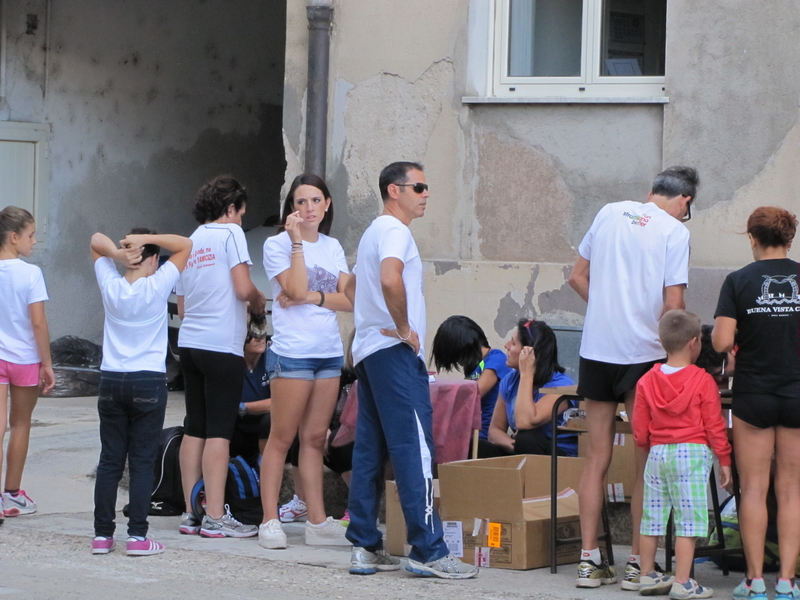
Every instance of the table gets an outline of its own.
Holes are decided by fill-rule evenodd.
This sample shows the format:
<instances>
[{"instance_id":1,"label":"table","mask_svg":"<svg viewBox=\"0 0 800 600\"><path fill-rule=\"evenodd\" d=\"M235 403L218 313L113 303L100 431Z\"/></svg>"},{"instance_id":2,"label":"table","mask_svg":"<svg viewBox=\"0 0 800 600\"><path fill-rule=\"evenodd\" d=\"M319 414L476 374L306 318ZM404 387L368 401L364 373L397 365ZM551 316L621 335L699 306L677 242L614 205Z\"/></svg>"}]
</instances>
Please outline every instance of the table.
<instances>
[{"instance_id":1,"label":"table","mask_svg":"<svg viewBox=\"0 0 800 600\"><path fill-rule=\"evenodd\" d=\"M467 459L472 432L481 428L481 401L477 382L472 380L440 379L430 383L430 393L433 410L433 437L435 450L434 457L437 464ZM355 431L358 409L357 381L348 394L340 420L341 428L334 441L334 445L339 446L355 439Z\"/></svg>"}]
</instances>

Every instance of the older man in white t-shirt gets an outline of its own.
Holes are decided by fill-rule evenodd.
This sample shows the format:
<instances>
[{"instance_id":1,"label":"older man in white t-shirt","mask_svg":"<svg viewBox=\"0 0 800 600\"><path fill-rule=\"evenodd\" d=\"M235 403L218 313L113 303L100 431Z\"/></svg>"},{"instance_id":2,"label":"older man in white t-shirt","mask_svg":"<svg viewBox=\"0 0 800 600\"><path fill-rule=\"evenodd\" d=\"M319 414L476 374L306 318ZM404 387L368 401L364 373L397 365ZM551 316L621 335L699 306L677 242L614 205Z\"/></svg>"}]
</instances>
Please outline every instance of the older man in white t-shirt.
<instances>
[{"instance_id":1,"label":"older man in white t-shirt","mask_svg":"<svg viewBox=\"0 0 800 600\"><path fill-rule=\"evenodd\" d=\"M397 162L384 167L378 182L385 209L366 230L358 246L357 263L346 290L354 305L355 334L352 351L358 382L359 401L349 506L350 521L346 535L353 544L350 573L363 575L399 569L399 560L387 554L383 548L382 534L376 525L384 467L388 459L392 461L411 548L407 570L420 575L454 579L473 578L479 571L451 555L444 541L441 523L433 505L433 465L432 412L423 345L425 337L426 317L422 283L423 269L418 250L408 226L412 220L423 216L429 194L422 166L411 162Z\"/></svg>"},{"instance_id":2,"label":"older man in white t-shirt","mask_svg":"<svg viewBox=\"0 0 800 600\"><path fill-rule=\"evenodd\" d=\"M578 568L577 587L596 587L617 582L616 572L600 554L597 538L599 520L603 503L603 486L612 456L615 417L618 403L624 402L628 416L633 416L634 392L638 379L666 355L658 337L658 322L665 311L684 307L683 295L687 284L690 235L683 223L689 220L698 182L697 171L688 167L671 167L657 176L645 203L625 201L608 204L599 211L579 247L579 256L568 282L588 304L581 343L578 393L585 398L588 430L588 451L579 491L582 544L583 548ZM643 473L647 455L636 448L636 482L632 491L632 551L625 568L621 589L639 590L639 529L642 513Z\"/></svg>"}]
</instances>

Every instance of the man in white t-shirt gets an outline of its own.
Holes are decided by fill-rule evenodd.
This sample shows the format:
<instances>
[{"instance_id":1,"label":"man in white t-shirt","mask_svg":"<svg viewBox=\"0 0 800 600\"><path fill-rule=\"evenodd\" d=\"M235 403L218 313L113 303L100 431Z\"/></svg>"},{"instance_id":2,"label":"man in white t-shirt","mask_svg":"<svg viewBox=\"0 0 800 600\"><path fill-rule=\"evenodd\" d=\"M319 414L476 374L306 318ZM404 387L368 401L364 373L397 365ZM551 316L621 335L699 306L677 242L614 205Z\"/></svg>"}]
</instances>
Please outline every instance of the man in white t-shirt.
<instances>
[{"instance_id":1,"label":"man in white t-shirt","mask_svg":"<svg viewBox=\"0 0 800 600\"><path fill-rule=\"evenodd\" d=\"M657 176L645 203L625 201L608 204L599 211L579 247L579 256L568 282L588 304L581 343L578 394L586 399L588 450L579 490L582 548L577 583L578 587L596 587L617 582L615 571L600 554L597 537L603 501L603 486L612 455L617 404L624 401L629 418L633 415L634 393L638 379L666 355L658 338L658 321L667 310L684 308L684 291L688 282L690 235L683 223L691 218L691 207L699 180L695 170L688 167L671 167ZM636 483L632 491L632 550L626 566L621 587L625 590L639 590L639 527L642 513L643 473L647 453L637 448L636 461Z\"/></svg>"},{"instance_id":2,"label":"man in white t-shirt","mask_svg":"<svg viewBox=\"0 0 800 600\"><path fill-rule=\"evenodd\" d=\"M101 453L96 475L93 554L106 554L114 549L115 511L118 485L127 459L130 473L127 554L137 556L163 553L164 545L147 537L148 525L147 517L153 486L154 469L166 406L167 301L191 253L192 241L178 235L156 235L145 229L135 229L121 243L120 249L105 235L97 233L92 237L91 248L96 277L101 291L105 314L103 348L98 404L100 423ZM159 269L159 246L174 253ZM115 266L115 259L127 268L121 276Z\"/></svg>"},{"instance_id":3,"label":"man in white t-shirt","mask_svg":"<svg viewBox=\"0 0 800 600\"><path fill-rule=\"evenodd\" d=\"M388 459L392 461L411 549L406 569L416 574L451 579L476 577L479 569L463 563L451 555L444 541L441 523L433 505L433 465L432 412L423 346L426 322L422 263L409 226L412 220L423 216L429 194L422 166L411 162L397 162L384 167L378 182L385 209L366 230L358 246L357 263L345 291L354 304L355 334L352 351L358 383L358 412L349 505L350 522L345 536L353 543L350 572L354 574L374 574L377 570L399 570L399 560L385 553L381 533L376 524L384 468Z\"/></svg>"}]
</instances>

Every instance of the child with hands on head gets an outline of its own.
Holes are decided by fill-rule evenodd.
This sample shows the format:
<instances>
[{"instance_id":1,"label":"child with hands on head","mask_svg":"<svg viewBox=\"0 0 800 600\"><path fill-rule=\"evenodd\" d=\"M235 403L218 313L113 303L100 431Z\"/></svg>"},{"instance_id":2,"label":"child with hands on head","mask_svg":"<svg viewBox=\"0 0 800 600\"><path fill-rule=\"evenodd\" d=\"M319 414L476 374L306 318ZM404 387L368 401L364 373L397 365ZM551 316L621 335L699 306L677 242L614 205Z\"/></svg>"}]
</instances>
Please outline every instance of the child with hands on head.
<instances>
[{"instance_id":1,"label":"child with hands on head","mask_svg":"<svg viewBox=\"0 0 800 600\"><path fill-rule=\"evenodd\" d=\"M668 594L675 600L712 597L714 590L700 585L690 577L697 536L706 536L708 529L707 490L709 475L715 454L720 464L719 482L722 487L729 487L731 482L731 449L727 436L727 426L723 417L717 384L711 375L695 365L701 349L701 324L698 316L684 310L670 310L663 315L659 324L659 338L668 356L665 364L657 364L638 381L633 419L633 432L636 445L650 449L644 475L644 496L640 543L641 557L640 595ZM658 536L665 535L670 510L674 510L676 541L676 571L674 576L656 571L655 562Z\"/></svg>"},{"instance_id":2,"label":"child with hands on head","mask_svg":"<svg viewBox=\"0 0 800 600\"><path fill-rule=\"evenodd\" d=\"M28 210L8 205L0 213L0 289L2 293L0 305L0 472L2 472L3 448L6 426L10 423L7 466L2 496L0 496L0 524L7 517L36 513L37 505L20 487L29 444L32 412L38 400L40 388L45 395L54 387L55 380L50 351L49 333L44 307L48 296L41 269L24 261L19 257L30 258L36 243L34 218ZM10 410L7 402L10 392Z\"/></svg>"}]
</instances>

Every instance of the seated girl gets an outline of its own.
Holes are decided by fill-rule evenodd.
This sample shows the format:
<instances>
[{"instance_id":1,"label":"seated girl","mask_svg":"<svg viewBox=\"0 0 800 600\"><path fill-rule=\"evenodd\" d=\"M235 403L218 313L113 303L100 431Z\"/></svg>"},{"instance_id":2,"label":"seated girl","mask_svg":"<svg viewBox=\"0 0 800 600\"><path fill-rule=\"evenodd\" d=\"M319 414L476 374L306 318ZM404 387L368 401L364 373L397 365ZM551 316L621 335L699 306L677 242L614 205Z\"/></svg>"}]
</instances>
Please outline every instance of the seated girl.
<instances>
[{"instance_id":1,"label":"seated girl","mask_svg":"<svg viewBox=\"0 0 800 600\"><path fill-rule=\"evenodd\" d=\"M553 406L561 394L542 394L539 389L573 385L573 381L564 373L565 369L559 365L556 337L553 331L545 322L532 320L521 320L505 347L508 354L507 365L513 370L500 382L500 388L489 430L488 441L479 441L479 457L483 458L515 454L532 454L547 455L551 454L552 425L551 420ZM560 434L557 441L557 455L562 456L577 456L577 434ZM560 409L559 425L564 425L563 412L577 404L568 401Z\"/></svg>"},{"instance_id":2,"label":"seated girl","mask_svg":"<svg viewBox=\"0 0 800 600\"><path fill-rule=\"evenodd\" d=\"M480 440L487 440L489 428L498 394L500 382L512 369L506 364L508 357L500 350L491 348L481 327L473 320L465 316L451 316L440 325L434 337L432 348L432 359L438 371L450 371L460 368L467 379L477 380L481 401L482 424L479 436Z\"/></svg>"}]
</instances>

